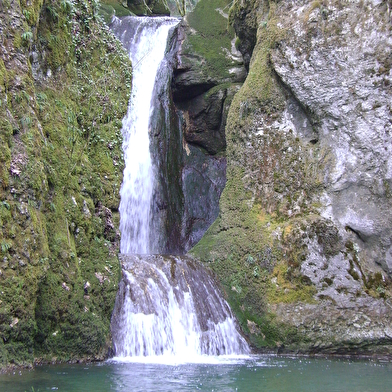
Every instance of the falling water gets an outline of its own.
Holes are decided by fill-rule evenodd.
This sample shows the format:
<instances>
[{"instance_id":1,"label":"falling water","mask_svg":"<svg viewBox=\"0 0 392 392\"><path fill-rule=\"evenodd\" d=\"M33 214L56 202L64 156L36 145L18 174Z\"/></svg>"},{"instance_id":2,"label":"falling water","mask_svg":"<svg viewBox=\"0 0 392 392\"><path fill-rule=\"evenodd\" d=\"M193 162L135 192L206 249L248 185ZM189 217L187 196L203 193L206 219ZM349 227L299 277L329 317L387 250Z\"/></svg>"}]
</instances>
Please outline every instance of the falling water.
<instances>
[{"instance_id":1,"label":"falling water","mask_svg":"<svg viewBox=\"0 0 392 392\"><path fill-rule=\"evenodd\" d=\"M128 17L123 19L116 19L112 27L114 32L128 51L133 65L133 80L132 93L127 114L123 121L123 146L125 165L123 183L121 189L120 218L121 243L120 248L121 253L131 253L146 254L150 252L150 239L149 230L151 218L151 203L154 181L150 150L149 127L150 123L151 103L156 74L165 53L166 43L169 30L179 21L174 18L152 18Z\"/></svg>"},{"instance_id":2,"label":"falling water","mask_svg":"<svg viewBox=\"0 0 392 392\"><path fill-rule=\"evenodd\" d=\"M222 297L210 273L198 262L186 256L166 256L158 255L144 256L128 255L121 257L123 275L112 319L112 329L116 355L120 357L153 357L157 356L174 357L179 361L196 361L202 355L235 355L249 353L248 344L238 332L236 322L227 303Z\"/></svg>"},{"instance_id":3,"label":"falling water","mask_svg":"<svg viewBox=\"0 0 392 392\"><path fill-rule=\"evenodd\" d=\"M129 52L133 65L133 88L127 116L123 120L123 130L125 162L124 178L121 193L120 216L122 278L112 318L112 333L116 356L123 358L167 358L167 356L189 360L204 355L220 355L245 354L249 352L248 344L238 332L236 322L227 303L221 296L209 272L199 263L184 256L172 256L148 255L153 249L150 230L152 217L151 206L154 180L149 137L151 124L150 119L153 110L151 106L154 84L160 64L164 57L169 30L179 21L173 18L144 18L128 17L121 20L117 19L112 26L113 31Z\"/></svg>"}]
</instances>

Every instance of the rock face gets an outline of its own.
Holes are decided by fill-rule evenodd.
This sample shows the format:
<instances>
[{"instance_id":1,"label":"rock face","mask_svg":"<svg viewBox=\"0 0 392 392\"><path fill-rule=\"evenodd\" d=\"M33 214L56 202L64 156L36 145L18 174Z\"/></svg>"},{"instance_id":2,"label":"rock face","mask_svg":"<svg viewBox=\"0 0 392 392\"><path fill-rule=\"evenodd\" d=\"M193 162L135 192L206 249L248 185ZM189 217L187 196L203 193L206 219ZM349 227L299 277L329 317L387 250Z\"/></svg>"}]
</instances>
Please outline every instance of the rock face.
<instances>
[{"instance_id":1,"label":"rock face","mask_svg":"<svg viewBox=\"0 0 392 392\"><path fill-rule=\"evenodd\" d=\"M98 18L96 4L86 1L20 2L12 0L1 2L0 10L0 144L0 367L8 364L29 365L36 359L47 361L104 358L110 346L110 319L119 281L119 266L117 255L119 246L118 217L119 191L122 179L121 120L126 111L131 84L131 66L119 43Z\"/></svg>"},{"instance_id":2,"label":"rock face","mask_svg":"<svg viewBox=\"0 0 392 392\"><path fill-rule=\"evenodd\" d=\"M246 74L241 54L234 47L234 31L227 26L228 18L227 11L229 2L225 0L208 1L202 1L197 4L194 10L187 15L178 28L175 35L176 44L172 51L174 55L173 63L174 67L171 89L172 99L175 111L178 113L182 138L179 148L182 152L182 163L181 186L183 198L183 210L181 222L182 249L186 251L198 241L206 230L216 218L219 210L218 201L225 183L226 160L224 155L226 147L225 134L226 119L232 98L245 78Z\"/></svg>"},{"instance_id":3,"label":"rock face","mask_svg":"<svg viewBox=\"0 0 392 392\"><path fill-rule=\"evenodd\" d=\"M380 1L254 1L235 2L229 16L240 40L238 46L245 58L251 55L248 77L231 104L226 127L227 157L227 183L220 202L220 217L192 252L210 264L220 275L232 305L254 345L258 347L277 347L284 351L343 353L392 353L390 295L392 228L391 183L392 179L391 130L391 62L392 28L388 3Z\"/></svg>"},{"instance_id":4,"label":"rock face","mask_svg":"<svg viewBox=\"0 0 392 392\"><path fill-rule=\"evenodd\" d=\"M334 4L316 7L303 11L302 20L287 18L280 23L294 33L272 52L273 67L283 82L309 113L316 134L314 139L331 154L331 161L324 172L323 184L325 189L321 196L321 215L327 219L331 219L342 232L343 237L357 241L363 259L378 263L390 276L392 272L392 217L390 191L392 183L392 146L391 123L392 117L390 104L391 92L392 39L389 15L386 5L381 2L352 3L348 6Z\"/></svg>"}]
</instances>

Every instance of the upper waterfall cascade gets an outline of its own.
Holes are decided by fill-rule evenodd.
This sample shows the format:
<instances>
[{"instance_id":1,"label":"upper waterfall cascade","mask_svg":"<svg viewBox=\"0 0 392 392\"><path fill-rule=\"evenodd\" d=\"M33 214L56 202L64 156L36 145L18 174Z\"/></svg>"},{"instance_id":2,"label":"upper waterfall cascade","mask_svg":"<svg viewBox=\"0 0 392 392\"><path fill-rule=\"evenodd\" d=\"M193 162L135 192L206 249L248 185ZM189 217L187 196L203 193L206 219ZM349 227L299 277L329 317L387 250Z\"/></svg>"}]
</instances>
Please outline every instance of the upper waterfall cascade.
<instances>
[{"instance_id":1,"label":"upper waterfall cascade","mask_svg":"<svg viewBox=\"0 0 392 392\"><path fill-rule=\"evenodd\" d=\"M236 322L227 303L221 296L211 276L201 264L184 256L147 256L153 252L151 226L152 214L151 207L154 188L154 171L150 151L151 118L154 87L160 65L163 59L170 29L178 23L178 19L170 18L127 17L113 21L112 29L128 51L133 64L133 82L132 93L127 114L123 121L123 145L125 161L124 179L121 189L120 219L121 241L121 259L123 274L112 318L112 328L113 340L117 357L146 357L153 358L168 356L190 360L201 355L228 355L249 353L249 347L237 330Z\"/></svg>"},{"instance_id":2,"label":"upper waterfall cascade","mask_svg":"<svg viewBox=\"0 0 392 392\"><path fill-rule=\"evenodd\" d=\"M123 19L116 19L113 25L113 30L128 51L133 65L133 80L132 93L127 114L123 121L123 146L125 165L123 183L121 189L120 218L120 230L122 234L120 248L121 253L151 254L150 235L151 208L154 180L154 175L150 152L149 125L150 115L152 110L151 103L156 75L160 64L164 56L169 29L178 23L178 19L165 17L155 18L128 17Z\"/></svg>"}]
</instances>

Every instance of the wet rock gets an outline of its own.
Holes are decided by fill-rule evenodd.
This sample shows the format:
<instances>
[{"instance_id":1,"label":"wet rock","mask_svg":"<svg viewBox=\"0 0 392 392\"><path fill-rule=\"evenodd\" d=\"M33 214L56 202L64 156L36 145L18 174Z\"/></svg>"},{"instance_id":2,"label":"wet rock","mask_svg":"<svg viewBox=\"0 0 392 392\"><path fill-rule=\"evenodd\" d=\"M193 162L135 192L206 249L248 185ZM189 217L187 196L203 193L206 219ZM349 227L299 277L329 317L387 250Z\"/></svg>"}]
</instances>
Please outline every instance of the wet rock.
<instances>
[{"instance_id":1,"label":"wet rock","mask_svg":"<svg viewBox=\"0 0 392 392\"><path fill-rule=\"evenodd\" d=\"M185 249L189 249L200 240L205 231L212 223L218 214L219 210L218 202L225 183L226 158L222 157L216 157L207 155L189 144L188 148L189 154L182 172L182 180L184 195L184 216L182 230L184 240Z\"/></svg>"},{"instance_id":2,"label":"wet rock","mask_svg":"<svg viewBox=\"0 0 392 392\"><path fill-rule=\"evenodd\" d=\"M185 23L176 28L169 44L170 49L162 66L156 87L153 120L151 126L155 147L152 149L157 168L158 184L153 200L155 218L153 223L156 243L152 248L174 253L183 253L196 243L218 215L218 202L225 180L225 160L223 154L225 147L224 127L230 102L238 87L230 84L223 85L224 81L231 80L229 72L224 71L224 75L213 75L214 81L210 83L205 67L198 67L195 60L200 54L185 48L186 56L182 49L186 46L187 34L192 34ZM219 55L230 65L234 60L227 60L226 51L222 50ZM226 29L227 21L214 9L210 10L223 20ZM218 83L217 87L204 93L208 89ZM172 67L174 71L169 71L164 67ZM168 83L171 88L167 92ZM210 42L206 39L204 45ZM227 45L231 47L229 39Z\"/></svg>"},{"instance_id":3,"label":"wet rock","mask_svg":"<svg viewBox=\"0 0 392 392\"><path fill-rule=\"evenodd\" d=\"M211 91L207 94L201 95L190 101L180 106L184 112L184 136L188 143L194 144L204 148L210 154L214 155L220 151L224 151L226 144L224 128L225 122L223 118L223 108L224 102L227 96L227 88L219 88L214 91Z\"/></svg>"},{"instance_id":4,"label":"wet rock","mask_svg":"<svg viewBox=\"0 0 392 392\"><path fill-rule=\"evenodd\" d=\"M258 2L254 0L243 2L236 2L231 10L233 26L237 35L236 45L242 54L244 60L244 64L247 70L249 69L249 65L253 50L256 43L258 22L257 19L258 14L255 12L255 8L259 6Z\"/></svg>"},{"instance_id":5,"label":"wet rock","mask_svg":"<svg viewBox=\"0 0 392 392\"><path fill-rule=\"evenodd\" d=\"M246 76L246 72L241 54L235 48L233 31L227 32L227 21L228 15L217 7L215 2L201 1L176 29L172 46L172 55L173 73L171 81L172 113L176 113L180 118L176 121L171 119L172 128L176 127L175 123L180 124L178 142L176 149L181 156L180 162L171 163L171 167L181 166L180 177L169 173L169 177L178 180L178 191L160 192L176 199L179 208L172 208L174 203L163 200L157 200L157 210L166 211L176 210L166 214L172 218L181 210L180 222L169 234L171 244L175 244L181 237L180 244L176 249L187 250L196 243L218 215L218 201L225 182L226 161L223 155L226 147L225 129L227 115L231 101ZM166 151L164 147L160 146L158 151ZM211 25L201 19L210 20ZM170 146L173 152L173 141ZM162 125L156 129L162 129Z\"/></svg>"},{"instance_id":6,"label":"wet rock","mask_svg":"<svg viewBox=\"0 0 392 392\"><path fill-rule=\"evenodd\" d=\"M227 83L242 83L247 75L243 65L243 60L241 55L229 41L226 47L217 47L218 52L210 58L206 47L218 38L210 37L211 41L204 35L208 32L203 31L203 26L199 26L196 19L200 7L196 7L195 11L188 16L189 22L183 21L177 30L177 37L176 60L173 74L172 91L176 106L184 113L185 125L184 135L188 143L193 143L205 148L211 155L225 150L225 139L224 130L227 113L223 108L226 100L229 105L233 94ZM216 10L207 8L208 12L216 12L216 18L225 19ZM226 63L228 68L217 68L213 63ZM192 39L200 40L198 48Z\"/></svg>"}]
</instances>

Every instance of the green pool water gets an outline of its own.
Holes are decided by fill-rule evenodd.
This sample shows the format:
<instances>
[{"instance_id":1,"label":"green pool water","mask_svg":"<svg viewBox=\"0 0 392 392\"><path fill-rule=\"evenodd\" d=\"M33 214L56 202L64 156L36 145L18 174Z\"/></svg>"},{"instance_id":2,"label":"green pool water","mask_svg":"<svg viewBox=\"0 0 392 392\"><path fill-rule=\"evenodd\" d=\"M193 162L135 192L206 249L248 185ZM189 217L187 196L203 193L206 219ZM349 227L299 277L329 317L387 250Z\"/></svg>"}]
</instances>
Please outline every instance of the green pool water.
<instances>
[{"instance_id":1,"label":"green pool water","mask_svg":"<svg viewBox=\"0 0 392 392\"><path fill-rule=\"evenodd\" d=\"M246 359L207 359L205 363L177 363L173 361L169 364L123 362L110 361L98 364L57 365L37 367L33 370L4 375L0 375L0 392L31 391L65 391L69 392L88 391L96 392L111 391L256 391L324 392L331 391L347 392L352 391L392 391L392 363L385 362L340 360L304 358L291 358L271 356L253 356Z\"/></svg>"}]
</instances>

